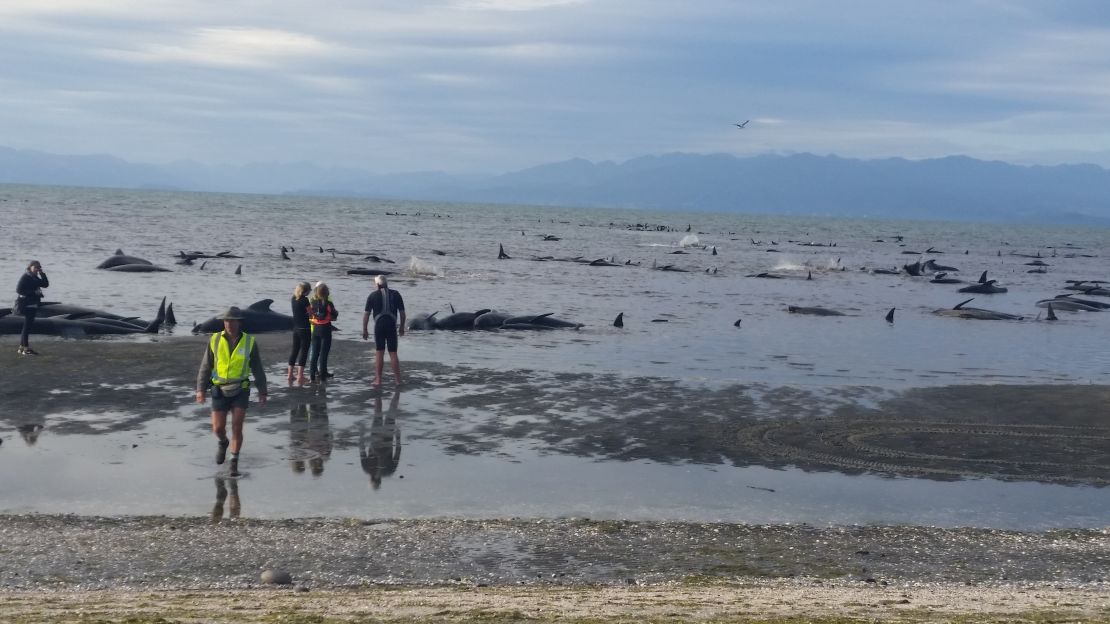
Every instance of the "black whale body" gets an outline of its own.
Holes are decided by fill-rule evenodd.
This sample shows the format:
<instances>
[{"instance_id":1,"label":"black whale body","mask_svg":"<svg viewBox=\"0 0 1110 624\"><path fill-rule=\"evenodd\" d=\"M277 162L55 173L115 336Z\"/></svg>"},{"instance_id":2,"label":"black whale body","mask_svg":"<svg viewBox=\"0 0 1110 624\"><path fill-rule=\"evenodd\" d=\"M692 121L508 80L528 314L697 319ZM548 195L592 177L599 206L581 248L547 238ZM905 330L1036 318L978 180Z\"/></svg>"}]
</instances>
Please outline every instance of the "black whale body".
<instances>
[{"instance_id":1,"label":"black whale body","mask_svg":"<svg viewBox=\"0 0 1110 624\"><path fill-rule=\"evenodd\" d=\"M272 311L269 307L273 304L273 299L262 299L241 310L244 317L241 330L250 333L258 333L276 331L287 331L293 329L293 317ZM193 333L213 333L223 329L223 321L214 316L193 327Z\"/></svg>"}]
</instances>

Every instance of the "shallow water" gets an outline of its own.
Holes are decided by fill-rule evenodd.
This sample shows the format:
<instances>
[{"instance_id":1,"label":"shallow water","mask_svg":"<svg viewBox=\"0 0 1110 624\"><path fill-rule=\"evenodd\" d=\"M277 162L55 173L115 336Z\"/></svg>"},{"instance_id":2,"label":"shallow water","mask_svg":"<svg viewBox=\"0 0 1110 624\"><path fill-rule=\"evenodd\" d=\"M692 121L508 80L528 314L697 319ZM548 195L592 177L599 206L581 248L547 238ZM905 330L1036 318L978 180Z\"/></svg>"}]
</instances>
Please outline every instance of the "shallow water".
<instances>
[{"instance_id":1,"label":"shallow water","mask_svg":"<svg viewBox=\"0 0 1110 624\"><path fill-rule=\"evenodd\" d=\"M486 308L554 315L584 323L583 329L546 332L412 332L401 340L405 361L432 363L398 399L388 425L374 425L374 397L364 388L366 360L332 359L341 376L323 401L297 389L272 408L251 410L244 478L236 483L242 514L249 517L342 516L370 517L495 516L724 520L741 522L898 523L1021 528L1104 525L1110 514L1105 422L1074 440L1053 429L1048 438L1029 437L1029 430L942 452L925 467L906 453L915 449L926 455L968 431L851 430L852 439L899 449L898 461L873 468L828 459L826 450L797 442L820 431L834 444L839 431L780 429L773 433L795 449L783 457L711 444L714 422L833 418L839 409L898 411L887 402L916 389L940 389L921 402L943 404L947 387L987 384L1068 388L1106 382L1110 368L1103 313L1060 313L1057 323L1038 321L1035 301L1058 294L1067 279L1107 279L1105 258L1062 257L1065 253L1104 256L1110 230L492 206L0 186L0 217L6 225L0 255L14 282L30 257L41 259L52 281L48 299L151 317L162 295L172 300L180 323L176 335L227 306L270 297L281 312L296 281L323 279L330 284L341 315L339 341L354 341L370 279L345 275L349 267L383 268L355 257L318 252L318 247L359 250L396 260L394 282L411 313ZM220 492L205 408L189 404L192 357L180 373L161 370L155 379L112 379L99 392L93 380L75 392L61 384L58 412L42 396L3 389L28 412L0 418L0 510L95 514L207 514ZM901 250L945 250L935 257L971 282L985 269L1011 292L975 297L979 307L1027 315L1023 322L982 322L939 317L930 313L971 297L920 278L875 275L858 269L896 266L919 259ZM1022 448L1060 470L1015 463L1000 471L959 464L962 453L985 457L1017 440L1051 441ZM93 268L117 248L174 269L172 273L120 274ZM362 467L365 450L399 432L402 452L397 466ZM173 265L177 250L236 251L243 260L210 260L205 269ZM531 256L632 259L641 266L593 267L571 262L527 260ZM972 425L989 399L961 399L947 416ZM179 398L140 407L116 396L130 385L139 398L154 391ZM842 318L791 315L787 305L825 306L846 312ZM272 375L283 373L284 336L265 344ZM1044 255L1050 272L1036 275L1013 252ZM690 269L688 273L652 271L652 262ZM766 270L792 279L774 280L745 277ZM1051 414L1017 426L1052 426ZM36 344L48 352L63 342L41 337ZM666 232L628 229L636 223L666 227ZM618 311L625 313L625 329L610 326ZM280 245L295 247L288 262L280 259ZM791 241L835 243L832 247L802 246ZM893 326L882 319L890 307L897 307ZM149 343L150 336L109 341ZM495 259L502 243L512 260ZM1069 449L1081 457L1057 461ZM953 464L952 476L934 471Z\"/></svg>"}]
</instances>

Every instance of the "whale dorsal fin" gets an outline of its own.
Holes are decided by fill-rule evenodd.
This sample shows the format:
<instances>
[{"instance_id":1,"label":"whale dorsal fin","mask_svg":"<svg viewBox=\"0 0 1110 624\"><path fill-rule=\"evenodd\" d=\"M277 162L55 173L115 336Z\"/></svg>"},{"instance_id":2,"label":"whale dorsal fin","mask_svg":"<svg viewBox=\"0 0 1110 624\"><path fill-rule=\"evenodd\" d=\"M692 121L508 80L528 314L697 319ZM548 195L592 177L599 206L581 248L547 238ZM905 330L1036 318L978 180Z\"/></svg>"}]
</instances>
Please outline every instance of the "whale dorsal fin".
<instances>
[{"instance_id":1,"label":"whale dorsal fin","mask_svg":"<svg viewBox=\"0 0 1110 624\"><path fill-rule=\"evenodd\" d=\"M125 255L122 249L118 248L117 249L114 253L114 255Z\"/></svg>"},{"instance_id":2,"label":"whale dorsal fin","mask_svg":"<svg viewBox=\"0 0 1110 624\"><path fill-rule=\"evenodd\" d=\"M953 309L957 310L962 309L962 306L974 300L974 297L966 300L960 303L953 307Z\"/></svg>"},{"instance_id":3,"label":"whale dorsal fin","mask_svg":"<svg viewBox=\"0 0 1110 624\"><path fill-rule=\"evenodd\" d=\"M254 310L262 310L269 311L273 301L272 299L264 299L251 304L247 309Z\"/></svg>"},{"instance_id":4,"label":"whale dorsal fin","mask_svg":"<svg viewBox=\"0 0 1110 624\"><path fill-rule=\"evenodd\" d=\"M980 283L986 283L986 281L987 271L983 271L978 281Z\"/></svg>"}]
</instances>

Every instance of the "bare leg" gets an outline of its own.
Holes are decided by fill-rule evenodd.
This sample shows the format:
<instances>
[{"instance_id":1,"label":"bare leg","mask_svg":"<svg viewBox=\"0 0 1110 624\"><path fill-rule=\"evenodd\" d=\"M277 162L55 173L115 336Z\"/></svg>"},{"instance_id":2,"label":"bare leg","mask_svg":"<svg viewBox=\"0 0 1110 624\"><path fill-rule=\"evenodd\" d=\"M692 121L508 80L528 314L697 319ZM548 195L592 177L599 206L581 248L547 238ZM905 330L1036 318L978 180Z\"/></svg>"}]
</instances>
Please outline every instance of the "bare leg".
<instances>
[{"instance_id":1,"label":"bare leg","mask_svg":"<svg viewBox=\"0 0 1110 624\"><path fill-rule=\"evenodd\" d=\"M219 440L223 441L227 439L226 430L227 412L214 410L211 412L212 426L212 430Z\"/></svg>"},{"instance_id":2,"label":"bare leg","mask_svg":"<svg viewBox=\"0 0 1110 624\"><path fill-rule=\"evenodd\" d=\"M396 351L389 353L391 366L395 379L395 385L401 385L402 381L399 359ZM379 376L380 378L380 371Z\"/></svg>"},{"instance_id":3,"label":"bare leg","mask_svg":"<svg viewBox=\"0 0 1110 624\"><path fill-rule=\"evenodd\" d=\"M307 381L304 371L305 366L297 366L296 369L296 380L298 385L303 386Z\"/></svg>"},{"instance_id":4,"label":"bare leg","mask_svg":"<svg viewBox=\"0 0 1110 624\"><path fill-rule=\"evenodd\" d=\"M289 384L292 384L294 380L294 366L290 365L287 370L287 379Z\"/></svg>"},{"instance_id":5,"label":"bare leg","mask_svg":"<svg viewBox=\"0 0 1110 624\"><path fill-rule=\"evenodd\" d=\"M234 455L240 452L243 442L243 428L246 412L245 408L237 407L232 407L232 430L230 450Z\"/></svg>"},{"instance_id":6,"label":"bare leg","mask_svg":"<svg viewBox=\"0 0 1110 624\"><path fill-rule=\"evenodd\" d=\"M377 350L375 356L375 376L370 385L380 386L384 365L384 350Z\"/></svg>"}]
</instances>

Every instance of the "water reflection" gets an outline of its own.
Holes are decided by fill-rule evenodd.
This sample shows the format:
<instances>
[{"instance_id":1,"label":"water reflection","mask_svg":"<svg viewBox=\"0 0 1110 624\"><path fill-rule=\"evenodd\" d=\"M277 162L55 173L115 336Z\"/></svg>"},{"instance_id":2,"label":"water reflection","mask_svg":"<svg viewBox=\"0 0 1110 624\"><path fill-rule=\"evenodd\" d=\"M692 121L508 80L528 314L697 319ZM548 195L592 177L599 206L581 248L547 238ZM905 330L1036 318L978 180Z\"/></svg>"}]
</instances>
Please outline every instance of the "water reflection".
<instances>
[{"instance_id":1,"label":"water reflection","mask_svg":"<svg viewBox=\"0 0 1110 624\"><path fill-rule=\"evenodd\" d=\"M396 421L401 393L398 389L393 395L390 401L388 411L383 413L383 397L379 393L375 398L374 412L368 425L364 422L359 423L359 440L361 469L368 475L372 489L376 490L380 488L384 477L394 474L398 467L401 454L401 433Z\"/></svg>"},{"instance_id":2,"label":"water reflection","mask_svg":"<svg viewBox=\"0 0 1110 624\"><path fill-rule=\"evenodd\" d=\"M216 489L216 502L212 509L211 516L212 523L216 524L222 521L224 514L225 502L229 504L228 515L228 520L234 520L240 517L241 509L241 502L238 487L238 479L218 476L214 478Z\"/></svg>"},{"instance_id":3,"label":"water reflection","mask_svg":"<svg viewBox=\"0 0 1110 624\"><path fill-rule=\"evenodd\" d=\"M291 466L293 473L302 474L308 469L315 478L323 475L326 460L330 459L333 444L325 393L318 393L309 403L297 404L292 407L290 414L290 436Z\"/></svg>"},{"instance_id":4,"label":"water reflection","mask_svg":"<svg viewBox=\"0 0 1110 624\"><path fill-rule=\"evenodd\" d=\"M28 446L33 446L37 443L39 436L44 429L44 425L40 424L23 424L18 427L18 431L25 442Z\"/></svg>"}]
</instances>

